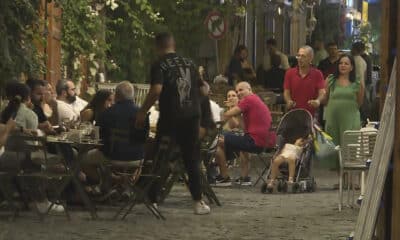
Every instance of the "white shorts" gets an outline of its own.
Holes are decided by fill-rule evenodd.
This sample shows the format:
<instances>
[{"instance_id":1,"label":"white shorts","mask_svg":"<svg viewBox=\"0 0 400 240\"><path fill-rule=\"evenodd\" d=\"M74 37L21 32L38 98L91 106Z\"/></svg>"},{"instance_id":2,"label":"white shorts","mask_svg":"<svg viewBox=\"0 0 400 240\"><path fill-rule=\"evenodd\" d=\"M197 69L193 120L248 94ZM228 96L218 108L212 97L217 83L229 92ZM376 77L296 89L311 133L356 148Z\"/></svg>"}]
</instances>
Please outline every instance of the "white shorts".
<instances>
[{"instance_id":1,"label":"white shorts","mask_svg":"<svg viewBox=\"0 0 400 240\"><path fill-rule=\"evenodd\" d=\"M293 144L285 144L280 154L282 156L286 158L294 159L298 159L299 158L302 151L302 148Z\"/></svg>"}]
</instances>

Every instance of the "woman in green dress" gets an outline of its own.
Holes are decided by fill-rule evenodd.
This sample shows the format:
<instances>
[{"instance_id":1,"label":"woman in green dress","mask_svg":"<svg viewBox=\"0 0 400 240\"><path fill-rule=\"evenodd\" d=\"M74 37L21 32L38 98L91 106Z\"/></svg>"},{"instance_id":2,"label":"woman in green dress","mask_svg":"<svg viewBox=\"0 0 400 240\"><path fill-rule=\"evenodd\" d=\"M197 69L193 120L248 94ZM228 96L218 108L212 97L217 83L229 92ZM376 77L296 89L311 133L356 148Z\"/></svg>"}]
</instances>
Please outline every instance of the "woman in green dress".
<instances>
[{"instance_id":1,"label":"woman in green dress","mask_svg":"<svg viewBox=\"0 0 400 240\"><path fill-rule=\"evenodd\" d=\"M364 92L364 83L363 79L356 79L355 63L353 57L345 54L339 58L336 72L328 76L326 80L326 90L327 104L325 114L326 123L325 128L326 132L333 138L333 142L337 145L341 145L341 136L345 130L359 130L361 126L359 107L362 104ZM332 164L337 165L331 167L338 167L337 160L335 163L331 162Z\"/></svg>"}]
</instances>

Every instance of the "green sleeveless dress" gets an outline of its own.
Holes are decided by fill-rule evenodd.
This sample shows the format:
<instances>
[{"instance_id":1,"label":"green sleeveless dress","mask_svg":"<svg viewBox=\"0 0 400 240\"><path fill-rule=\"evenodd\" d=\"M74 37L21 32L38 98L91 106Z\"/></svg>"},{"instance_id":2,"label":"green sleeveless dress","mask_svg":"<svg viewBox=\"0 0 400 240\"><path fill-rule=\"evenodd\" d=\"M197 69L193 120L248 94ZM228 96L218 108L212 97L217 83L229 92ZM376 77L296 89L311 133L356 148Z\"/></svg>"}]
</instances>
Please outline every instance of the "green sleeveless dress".
<instances>
[{"instance_id":1,"label":"green sleeveless dress","mask_svg":"<svg viewBox=\"0 0 400 240\"><path fill-rule=\"evenodd\" d=\"M333 142L337 145L341 145L341 137L344 131L349 130L359 130L361 126L359 107L357 101L357 94L359 90L360 84L358 79L354 82L347 86L341 86L337 84L336 78L332 75L328 76L329 94L329 98L328 103L325 110L325 118L326 120L325 131L333 138ZM338 161L331 161L322 165L331 165L328 167L338 168Z\"/></svg>"}]
</instances>

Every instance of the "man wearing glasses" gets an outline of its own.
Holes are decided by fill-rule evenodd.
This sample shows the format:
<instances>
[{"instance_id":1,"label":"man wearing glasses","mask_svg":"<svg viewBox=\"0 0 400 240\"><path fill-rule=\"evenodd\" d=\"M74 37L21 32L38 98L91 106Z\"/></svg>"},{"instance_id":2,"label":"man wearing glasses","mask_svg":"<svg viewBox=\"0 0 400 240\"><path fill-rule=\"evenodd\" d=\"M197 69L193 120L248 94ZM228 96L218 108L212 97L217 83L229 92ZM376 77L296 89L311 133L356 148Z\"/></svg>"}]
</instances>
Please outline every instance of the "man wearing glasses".
<instances>
[{"instance_id":1,"label":"man wearing glasses","mask_svg":"<svg viewBox=\"0 0 400 240\"><path fill-rule=\"evenodd\" d=\"M313 117L316 109L320 106L325 94L325 82L322 73L317 69L312 66L313 54L313 49L309 46L304 46L299 49L296 57L298 62L298 66L290 69L285 73L284 88L284 98L288 109L299 108L304 109L310 112Z\"/></svg>"}]
</instances>

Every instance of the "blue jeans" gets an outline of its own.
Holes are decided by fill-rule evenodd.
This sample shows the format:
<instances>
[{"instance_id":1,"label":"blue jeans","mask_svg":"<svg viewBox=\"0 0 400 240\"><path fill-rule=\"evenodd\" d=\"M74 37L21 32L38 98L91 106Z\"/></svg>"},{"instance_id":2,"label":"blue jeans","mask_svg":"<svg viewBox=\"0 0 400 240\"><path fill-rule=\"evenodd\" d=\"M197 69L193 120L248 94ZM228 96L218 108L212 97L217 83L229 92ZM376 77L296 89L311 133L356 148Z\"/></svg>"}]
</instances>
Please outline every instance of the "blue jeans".
<instances>
[{"instance_id":1,"label":"blue jeans","mask_svg":"<svg viewBox=\"0 0 400 240\"><path fill-rule=\"evenodd\" d=\"M224 146L227 159L232 156L233 152L241 151L245 152L256 153L260 153L263 149L263 147L256 146L254 141L251 137L251 136L247 134L242 135L235 133L231 132L227 132L223 134L224 136Z\"/></svg>"}]
</instances>

